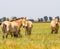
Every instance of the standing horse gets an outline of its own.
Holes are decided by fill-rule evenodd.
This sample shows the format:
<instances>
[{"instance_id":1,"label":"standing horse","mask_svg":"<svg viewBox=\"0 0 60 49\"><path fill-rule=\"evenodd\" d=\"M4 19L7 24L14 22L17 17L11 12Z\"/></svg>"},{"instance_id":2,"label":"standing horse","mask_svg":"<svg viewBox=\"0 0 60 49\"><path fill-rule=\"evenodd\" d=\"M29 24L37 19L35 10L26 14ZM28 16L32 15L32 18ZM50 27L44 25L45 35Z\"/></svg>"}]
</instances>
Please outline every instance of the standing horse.
<instances>
[{"instance_id":1,"label":"standing horse","mask_svg":"<svg viewBox=\"0 0 60 49\"><path fill-rule=\"evenodd\" d=\"M55 19L51 21L51 33L58 33L59 26L58 22L60 21L56 18Z\"/></svg>"},{"instance_id":2,"label":"standing horse","mask_svg":"<svg viewBox=\"0 0 60 49\"><path fill-rule=\"evenodd\" d=\"M5 34L6 34L6 38L8 33L9 33L9 29L11 26L10 22L9 21L6 21L2 22L1 26L3 34L2 37L3 35L3 39Z\"/></svg>"},{"instance_id":3,"label":"standing horse","mask_svg":"<svg viewBox=\"0 0 60 49\"><path fill-rule=\"evenodd\" d=\"M12 37L13 35L18 37L19 35L21 38L20 29L22 25L22 19L20 18L16 20L11 22L11 25L10 30Z\"/></svg>"},{"instance_id":4,"label":"standing horse","mask_svg":"<svg viewBox=\"0 0 60 49\"><path fill-rule=\"evenodd\" d=\"M16 20L11 22L10 21L6 21L2 22L1 27L2 27L3 35L3 39L4 37L5 32L6 34L6 39L8 36L8 34L11 34L11 36L18 34L19 34L20 37L20 33L18 32L20 32L20 28L22 24L22 18L21 20L20 18Z\"/></svg>"},{"instance_id":5,"label":"standing horse","mask_svg":"<svg viewBox=\"0 0 60 49\"><path fill-rule=\"evenodd\" d=\"M22 21L23 26L25 29L25 35L31 35L31 33L33 25L31 21L24 19L23 18L23 23Z\"/></svg>"}]
</instances>

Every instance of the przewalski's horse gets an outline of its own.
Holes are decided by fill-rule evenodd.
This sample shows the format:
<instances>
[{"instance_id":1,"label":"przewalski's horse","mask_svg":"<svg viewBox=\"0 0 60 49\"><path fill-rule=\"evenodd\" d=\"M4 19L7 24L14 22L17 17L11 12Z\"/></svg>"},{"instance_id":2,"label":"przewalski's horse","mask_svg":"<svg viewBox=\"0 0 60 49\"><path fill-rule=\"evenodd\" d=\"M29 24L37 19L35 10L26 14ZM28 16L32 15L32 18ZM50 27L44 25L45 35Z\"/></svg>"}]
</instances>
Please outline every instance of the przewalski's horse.
<instances>
[{"instance_id":1,"label":"przewalski's horse","mask_svg":"<svg viewBox=\"0 0 60 49\"><path fill-rule=\"evenodd\" d=\"M21 38L20 29L22 25L22 19L20 18L17 19L11 22L11 24L10 31L12 36L16 36L19 37L20 36Z\"/></svg>"},{"instance_id":2,"label":"przewalski's horse","mask_svg":"<svg viewBox=\"0 0 60 49\"><path fill-rule=\"evenodd\" d=\"M51 24L51 33L58 33L59 25L59 23L58 25L59 19L58 18L54 18L56 19L52 20L50 26Z\"/></svg>"},{"instance_id":3,"label":"przewalski's horse","mask_svg":"<svg viewBox=\"0 0 60 49\"><path fill-rule=\"evenodd\" d=\"M5 34L6 34L6 39L8 36L8 34L11 34L11 36L18 34L20 37L20 28L22 25L22 19L20 18L16 20L9 22L11 21L6 21L2 22L1 26L3 34L3 39Z\"/></svg>"},{"instance_id":4,"label":"przewalski's horse","mask_svg":"<svg viewBox=\"0 0 60 49\"><path fill-rule=\"evenodd\" d=\"M31 33L33 25L31 21L24 19L23 20L22 25L23 23L23 28L25 28L25 35L31 35Z\"/></svg>"},{"instance_id":5,"label":"przewalski's horse","mask_svg":"<svg viewBox=\"0 0 60 49\"><path fill-rule=\"evenodd\" d=\"M1 26L3 34L3 35L2 35L4 39L4 35L5 35L5 33L7 38L7 33L9 33L9 29L11 26L11 25L10 21L6 21L2 22Z\"/></svg>"}]
</instances>

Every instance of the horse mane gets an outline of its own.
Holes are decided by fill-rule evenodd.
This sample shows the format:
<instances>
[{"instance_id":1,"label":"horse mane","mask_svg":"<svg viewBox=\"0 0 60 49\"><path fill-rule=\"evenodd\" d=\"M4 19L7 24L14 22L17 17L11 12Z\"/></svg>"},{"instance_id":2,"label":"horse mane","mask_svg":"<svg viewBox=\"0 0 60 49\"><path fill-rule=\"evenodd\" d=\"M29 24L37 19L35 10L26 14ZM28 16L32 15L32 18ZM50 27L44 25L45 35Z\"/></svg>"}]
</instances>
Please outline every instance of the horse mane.
<instances>
[{"instance_id":1,"label":"horse mane","mask_svg":"<svg viewBox=\"0 0 60 49\"><path fill-rule=\"evenodd\" d=\"M14 21L14 19L9 22L11 22L16 21L22 19L27 19L23 17L20 18L16 18Z\"/></svg>"},{"instance_id":2,"label":"horse mane","mask_svg":"<svg viewBox=\"0 0 60 49\"><path fill-rule=\"evenodd\" d=\"M14 19L9 22L11 22L19 20L21 18L16 18L18 19Z\"/></svg>"}]
</instances>

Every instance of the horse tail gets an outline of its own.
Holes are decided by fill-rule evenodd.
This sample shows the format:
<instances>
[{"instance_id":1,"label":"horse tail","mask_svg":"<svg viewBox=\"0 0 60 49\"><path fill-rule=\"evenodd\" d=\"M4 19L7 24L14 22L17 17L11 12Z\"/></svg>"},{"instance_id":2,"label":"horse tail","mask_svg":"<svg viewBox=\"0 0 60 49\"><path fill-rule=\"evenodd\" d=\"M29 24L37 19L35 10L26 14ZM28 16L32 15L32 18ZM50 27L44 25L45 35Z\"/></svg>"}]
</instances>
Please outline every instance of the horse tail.
<instances>
[{"instance_id":1,"label":"horse tail","mask_svg":"<svg viewBox=\"0 0 60 49\"><path fill-rule=\"evenodd\" d=\"M7 31L6 30L6 26L7 28L6 24L3 24L2 29L3 32Z\"/></svg>"}]
</instances>

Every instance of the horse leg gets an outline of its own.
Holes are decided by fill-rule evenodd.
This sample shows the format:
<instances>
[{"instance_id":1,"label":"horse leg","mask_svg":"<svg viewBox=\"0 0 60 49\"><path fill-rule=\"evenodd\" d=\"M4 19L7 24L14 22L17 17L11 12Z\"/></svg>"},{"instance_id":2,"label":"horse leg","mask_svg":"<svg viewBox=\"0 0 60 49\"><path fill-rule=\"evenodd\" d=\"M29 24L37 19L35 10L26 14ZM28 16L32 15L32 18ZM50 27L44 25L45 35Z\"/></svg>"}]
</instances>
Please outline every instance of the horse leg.
<instances>
[{"instance_id":1,"label":"horse leg","mask_svg":"<svg viewBox=\"0 0 60 49\"><path fill-rule=\"evenodd\" d=\"M27 35L31 35L31 33L32 27L28 28L27 26L25 34Z\"/></svg>"},{"instance_id":2,"label":"horse leg","mask_svg":"<svg viewBox=\"0 0 60 49\"><path fill-rule=\"evenodd\" d=\"M8 33L6 33L6 39L8 37Z\"/></svg>"},{"instance_id":3,"label":"horse leg","mask_svg":"<svg viewBox=\"0 0 60 49\"><path fill-rule=\"evenodd\" d=\"M3 36L6 34L6 30L1 31L4 32L2 34L2 38L6 38Z\"/></svg>"},{"instance_id":4,"label":"horse leg","mask_svg":"<svg viewBox=\"0 0 60 49\"><path fill-rule=\"evenodd\" d=\"M25 35L27 35L27 29L25 29Z\"/></svg>"},{"instance_id":5,"label":"horse leg","mask_svg":"<svg viewBox=\"0 0 60 49\"><path fill-rule=\"evenodd\" d=\"M20 30L19 30L14 33L14 37L22 37L20 33Z\"/></svg>"},{"instance_id":6,"label":"horse leg","mask_svg":"<svg viewBox=\"0 0 60 49\"><path fill-rule=\"evenodd\" d=\"M2 38L4 38L5 33L3 33Z\"/></svg>"},{"instance_id":7,"label":"horse leg","mask_svg":"<svg viewBox=\"0 0 60 49\"><path fill-rule=\"evenodd\" d=\"M3 32L2 36L4 39L4 36L6 32L6 26L7 25L3 24L2 31Z\"/></svg>"},{"instance_id":8,"label":"horse leg","mask_svg":"<svg viewBox=\"0 0 60 49\"><path fill-rule=\"evenodd\" d=\"M6 34L6 39L8 36L8 34Z\"/></svg>"},{"instance_id":9,"label":"horse leg","mask_svg":"<svg viewBox=\"0 0 60 49\"><path fill-rule=\"evenodd\" d=\"M18 35L15 31L14 33L14 37L18 37Z\"/></svg>"},{"instance_id":10,"label":"horse leg","mask_svg":"<svg viewBox=\"0 0 60 49\"><path fill-rule=\"evenodd\" d=\"M56 33L58 33L59 27L59 25L56 30Z\"/></svg>"},{"instance_id":11,"label":"horse leg","mask_svg":"<svg viewBox=\"0 0 60 49\"><path fill-rule=\"evenodd\" d=\"M53 27L51 29L51 33L54 34L56 29Z\"/></svg>"},{"instance_id":12,"label":"horse leg","mask_svg":"<svg viewBox=\"0 0 60 49\"><path fill-rule=\"evenodd\" d=\"M56 29L55 32L56 35L58 33L58 29Z\"/></svg>"},{"instance_id":13,"label":"horse leg","mask_svg":"<svg viewBox=\"0 0 60 49\"><path fill-rule=\"evenodd\" d=\"M55 30L54 32L56 35L57 31L57 30Z\"/></svg>"},{"instance_id":14,"label":"horse leg","mask_svg":"<svg viewBox=\"0 0 60 49\"><path fill-rule=\"evenodd\" d=\"M31 30L29 29L28 31L28 35L31 35Z\"/></svg>"},{"instance_id":15,"label":"horse leg","mask_svg":"<svg viewBox=\"0 0 60 49\"><path fill-rule=\"evenodd\" d=\"M51 30L52 35L53 34L53 30Z\"/></svg>"},{"instance_id":16,"label":"horse leg","mask_svg":"<svg viewBox=\"0 0 60 49\"><path fill-rule=\"evenodd\" d=\"M28 30L27 34L30 35L31 35L31 32L32 28L28 28Z\"/></svg>"},{"instance_id":17,"label":"horse leg","mask_svg":"<svg viewBox=\"0 0 60 49\"><path fill-rule=\"evenodd\" d=\"M21 30L19 30L18 33L18 37L22 37L21 32L20 34Z\"/></svg>"},{"instance_id":18,"label":"horse leg","mask_svg":"<svg viewBox=\"0 0 60 49\"><path fill-rule=\"evenodd\" d=\"M28 30L28 34L29 36L31 32L30 31L30 27Z\"/></svg>"},{"instance_id":19,"label":"horse leg","mask_svg":"<svg viewBox=\"0 0 60 49\"><path fill-rule=\"evenodd\" d=\"M2 32L2 38L4 38L5 32L6 31L2 30L3 34Z\"/></svg>"},{"instance_id":20,"label":"horse leg","mask_svg":"<svg viewBox=\"0 0 60 49\"><path fill-rule=\"evenodd\" d=\"M29 28L27 34L30 35L31 33L31 32Z\"/></svg>"},{"instance_id":21,"label":"horse leg","mask_svg":"<svg viewBox=\"0 0 60 49\"><path fill-rule=\"evenodd\" d=\"M25 35L28 35L28 30L29 29L25 28Z\"/></svg>"},{"instance_id":22,"label":"horse leg","mask_svg":"<svg viewBox=\"0 0 60 49\"><path fill-rule=\"evenodd\" d=\"M11 34L11 37L13 37L13 33L9 33Z\"/></svg>"}]
</instances>

